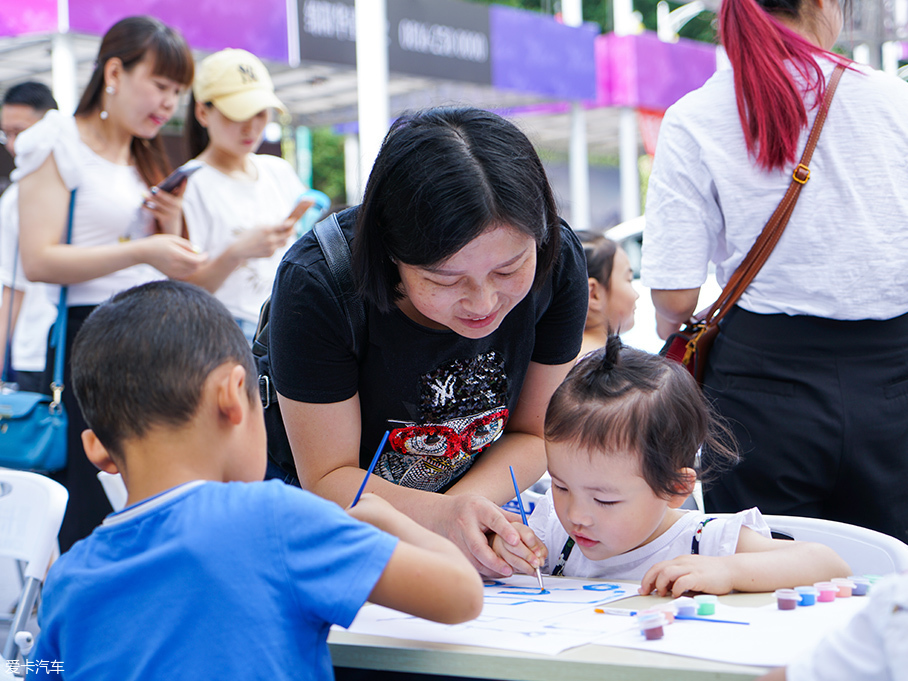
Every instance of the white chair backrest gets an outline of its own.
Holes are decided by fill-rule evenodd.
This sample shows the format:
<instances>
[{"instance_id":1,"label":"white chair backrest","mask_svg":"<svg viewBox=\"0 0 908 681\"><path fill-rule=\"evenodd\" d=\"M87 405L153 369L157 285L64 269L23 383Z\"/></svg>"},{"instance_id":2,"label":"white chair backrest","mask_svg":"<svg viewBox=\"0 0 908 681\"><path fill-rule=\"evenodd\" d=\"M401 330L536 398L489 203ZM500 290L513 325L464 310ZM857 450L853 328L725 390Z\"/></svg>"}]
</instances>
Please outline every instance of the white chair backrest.
<instances>
[{"instance_id":1,"label":"white chair backrest","mask_svg":"<svg viewBox=\"0 0 908 681\"><path fill-rule=\"evenodd\" d=\"M1 654L0 656L0 681L19 681L13 674L7 661Z\"/></svg>"},{"instance_id":2,"label":"white chair backrest","mask_svg":"<svg viewBox=\"0 0 908 681\"><path fill-rule=\"evenodd\" d=\"M43 581L52 553L57 545L56 541L68 499L68 492L63 486L47 477L33 473L0 468L0 556L8 557L27 562L25 577L30 577Z\"/></svg>"},{"instance_id":3,"label":"white chair backrest","mask_svg":"<svg viewBox=\"0 0 908 681\"><path fill-rule=\"evenodd\" d=\"M763 517L772 530L786 534L796 540L813 542L823 544L832 548L850 565L853 575L871 574L881 575L908 570L908 545L889 535L855 525L828 520L795 516L767 515Z\"/></svg>"},{"instance_id":4,"label":"white chair backrest","mask_svg":"<svg viewBox=\"0 0 908 681\"><path fill-rule=\"evenodd\" d=\"M125 507L127 499L127 490L120 473L112 474L102 471L98 471L97 476L112 508L115 512L121 510Z\"/></svg>"}]
</instances>

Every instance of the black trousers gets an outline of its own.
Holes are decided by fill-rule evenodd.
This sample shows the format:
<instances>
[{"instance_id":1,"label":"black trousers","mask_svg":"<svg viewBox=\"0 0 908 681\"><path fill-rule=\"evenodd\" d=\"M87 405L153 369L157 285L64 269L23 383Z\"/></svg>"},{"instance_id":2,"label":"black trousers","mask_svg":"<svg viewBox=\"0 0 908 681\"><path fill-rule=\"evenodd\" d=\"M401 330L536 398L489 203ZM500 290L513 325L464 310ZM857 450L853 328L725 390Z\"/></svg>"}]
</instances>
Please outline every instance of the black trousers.
<instances>
[{"instance_id":1,"label":"black trousers","mask_svg":"<svg viewBox=\"0 0 908 681\"><path fill-rule=\"evenodd\" d=\"M112 510L97 476L98 471L85 455L80 435L87 427L72 388L71 367L72 348L75 337L85 320L94 308L93 306L77 306L68 309L63 401L68 416L68 431L67 435L68 455L66 468L49 476L65 486L70 495L59 536L60 548L64 553L77 541L89 535ZM49 351L45 373L52 376L54 356L53 352Z\"/></svg>"},{"instance_id":2,"label":"black trousers","mask_svg":"<svg viewBox=\"0 0 908 681\"><path fill-rule=\"evenodd\" d=\"M889 320L838 321L806 316L760 315L736 308L725 319L711 353L704 381L705 391L734 432L744 460L706 491L705 507L711 512L732 512L757 505L764 513L817 517L865 526L908 541L908 314Z\"/></svg>"}]
</instances>

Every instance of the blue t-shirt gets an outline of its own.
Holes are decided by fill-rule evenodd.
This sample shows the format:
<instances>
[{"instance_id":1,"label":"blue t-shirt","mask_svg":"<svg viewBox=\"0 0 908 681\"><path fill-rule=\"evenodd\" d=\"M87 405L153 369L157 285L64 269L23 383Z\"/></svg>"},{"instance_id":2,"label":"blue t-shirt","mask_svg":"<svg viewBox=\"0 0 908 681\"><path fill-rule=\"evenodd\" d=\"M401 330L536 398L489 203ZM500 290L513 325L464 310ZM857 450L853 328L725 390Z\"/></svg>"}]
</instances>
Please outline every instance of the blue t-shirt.
<instances>
[{"instance_id":1,"label":"blue t-shirt","mask_svg":"<svg viewBox=\"0 0 908 681\"><path fill-rule=\"evenodd\" d=\"M53 565L45 585L39 619L41 630L31 658L32 663L60 661L66 681L128 681L132 679L332 679L333 670L326 640L332 623L348 626L373 589L398 543L396 538L348 516L337 505L277 481L250 483L188 483L112 515L87 538L77 543ZM48 664L30 678L44 678Z\"/></svg>"}]
</instances>

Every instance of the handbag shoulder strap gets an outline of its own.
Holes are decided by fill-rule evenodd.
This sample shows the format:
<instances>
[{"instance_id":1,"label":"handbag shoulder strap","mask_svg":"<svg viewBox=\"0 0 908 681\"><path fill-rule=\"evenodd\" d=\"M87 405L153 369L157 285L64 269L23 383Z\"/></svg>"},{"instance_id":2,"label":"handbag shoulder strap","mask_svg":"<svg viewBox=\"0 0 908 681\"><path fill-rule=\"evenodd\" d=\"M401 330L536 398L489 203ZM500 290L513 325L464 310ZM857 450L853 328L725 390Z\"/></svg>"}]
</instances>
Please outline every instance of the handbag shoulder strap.
<instances>
[{"instance_id":1,"label":"handbag shoulder strap","mask_svg":"<svg viewBox=\"0 0 908 681\"><path fill-rule=\"evenodd\" d=\"M68 287L61 284L57 310L57 318L54 324L51 345L55 348L53 377L51 387L53 401L51 405L52 408L61 402L62 398L66 340L67 322L67 297ZM76 189L72 189L70 196L67 230L65 243L70 245L72 238L73 223L76 193Z\"/></svg>"},{"instance_id":2,"label":"handbag shoulder strap","mask_svg":"<svg viewBox=\"0 0 908 681\"><path fill-rule=\"evenodd\" d=\"M778 242L790 218L803 186L810 178L809 164L827 116L834 94L845 68L844 64L837 64L827 86L825 96L816 117L800 160L792 174L792 180L782 200L742 262L732 275L716 301L711 307L703 320L708 325L717 324L731 309L753 280L767 260Z\"/></svg>"},{"instance_id":3,"label":"handbag shoulder strap","mask_svg":"<svg viewBox=\"0 0 908 681\"><path fill-rule=\"evenodd\" d=\"M352 334L354 355L358 358L361 351L360 340L366 327L365 309L362 300L357 296L352 266L352 254L346 238L340 226L336 213L318 223L313 229L319 245L325 256L327 265L334 285L333 289L343 309Z\"/></svg>"},{"instance_id":4,"label":"handbag shoulder strap","mask_svg":"<svg viewBox=\"0 0 908 681\"><path fill-rule=\"evenodd\" d=\"M325 257L331 279L332 291L341 305L352 333L354 354L358 359L362 350L361 343L366 327L365 309L362 300L356 296L356 290L352 267L352 256L349 245L338 222L337 214L332 214L315 225L313 229L317 242ZM271 297L263 304L253 345L253 354L257 357L264 357L268 352Z\"/></svg>"}]
</instances>

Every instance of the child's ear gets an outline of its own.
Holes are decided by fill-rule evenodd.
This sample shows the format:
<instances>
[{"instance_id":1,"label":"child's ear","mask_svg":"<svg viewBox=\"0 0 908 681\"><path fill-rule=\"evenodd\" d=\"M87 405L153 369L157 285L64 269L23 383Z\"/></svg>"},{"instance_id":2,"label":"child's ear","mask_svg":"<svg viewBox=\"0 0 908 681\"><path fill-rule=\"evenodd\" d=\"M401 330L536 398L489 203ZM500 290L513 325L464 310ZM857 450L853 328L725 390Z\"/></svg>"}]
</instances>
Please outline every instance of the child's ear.
<instances>
[{"instance_id":1,"label":"child's ear","mask_svg":"<svg viewBox=\"0 0 908 681\"><path fill-rule=\"evenodd\" d=\"M679 471L681 480L676 488L676 492L669 500L669 508L678 508L683 505L684 501L692 494L697 480L697 475L695 470L691 468L685 467Z\"/></svg>"},{"instance_id":2,"label":"child's ear","mask_svg":"<svg viewBox=\"0 0 908 681\"><path fill-rule=\"evenodd\" d=\"M218 408L221 414L233 425L239 425L249 409L249 400L246 393L246 383L247 377L245 367L235 363L218 382L217 387Z\"/></svg>"},{"instance_id":3,"label":"child's ear","mask_svg":"<svg viewBox=\"0 0 908 681\"><path fill-rule=\"evenodd\" d=\"M120 472L118 467L107 450L95 434L92 429L87 429L82 432L81 438L86 456L95 467L102 471L112 474L116 474Z\"/></svg>"},{"instance_id":4,"label":"child's ear","mask_svg":"<svg viewBox=\"0 0 908 681\"><path fill-rule=\"evenodd\" d=\"M589 299L589 307L595 311L602 311L605 301L604 293L605 293L604 287L593 277L588 277Z\"/></svg>"},{"instance_id":5,"label":"child's ear","mask_svg":"<svg viewBox=\"0 0 908 681\"><path fill-rule=\"evenodd\" d=\"M194 111L197 120L202 127L207 129L208 125L208 119L209 111L205 102L200 102L196 101Z\"/></svg>"}]
</instances>

